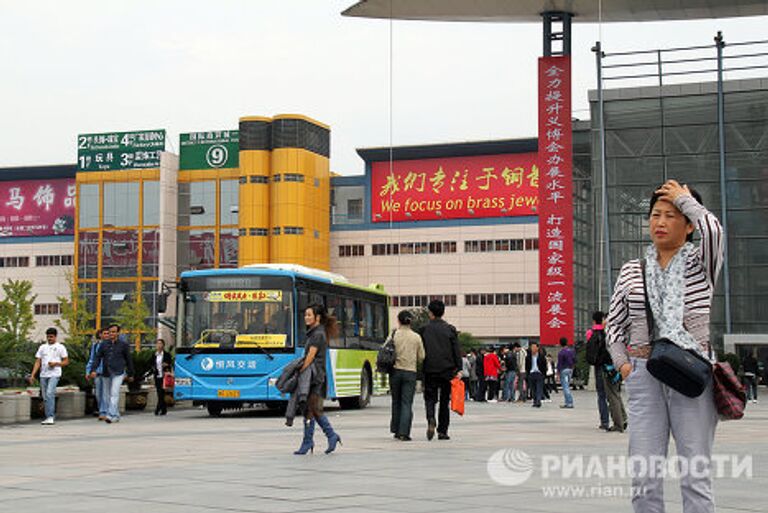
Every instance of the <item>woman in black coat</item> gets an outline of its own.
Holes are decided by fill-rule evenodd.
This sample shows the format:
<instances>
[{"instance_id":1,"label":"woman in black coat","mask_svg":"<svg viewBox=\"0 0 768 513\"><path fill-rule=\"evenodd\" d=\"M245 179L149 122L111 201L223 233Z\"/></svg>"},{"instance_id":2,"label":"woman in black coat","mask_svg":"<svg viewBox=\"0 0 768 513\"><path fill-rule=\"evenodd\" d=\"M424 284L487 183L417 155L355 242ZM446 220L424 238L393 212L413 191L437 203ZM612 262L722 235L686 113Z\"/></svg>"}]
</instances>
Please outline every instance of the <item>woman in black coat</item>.
<instances>
[{"instance_id":1,"label":"woman in black coat","mask_svg":"<svg viewBox=\"0 0 768 513\"><path fill-rule=\"evenodd\" d=\"M325 398L327 389L326 365L328 350L328 338L336 336L338 332L338 327L336 319L329 315L325 307L317 304L306 308L304 319L308 330L305 348L304 361L300 372L309 371L313 373L312 382L307 400L304 424L304 434L301 446L294 454L302 455L313 450L314 446L313 438L315 423L319 424L328 439L328 446L325 453L329 454L335 450L337 445L341 443L341 438L333 429L328 418L323 414L323 402Z\"/></svg>"}]
</instances>

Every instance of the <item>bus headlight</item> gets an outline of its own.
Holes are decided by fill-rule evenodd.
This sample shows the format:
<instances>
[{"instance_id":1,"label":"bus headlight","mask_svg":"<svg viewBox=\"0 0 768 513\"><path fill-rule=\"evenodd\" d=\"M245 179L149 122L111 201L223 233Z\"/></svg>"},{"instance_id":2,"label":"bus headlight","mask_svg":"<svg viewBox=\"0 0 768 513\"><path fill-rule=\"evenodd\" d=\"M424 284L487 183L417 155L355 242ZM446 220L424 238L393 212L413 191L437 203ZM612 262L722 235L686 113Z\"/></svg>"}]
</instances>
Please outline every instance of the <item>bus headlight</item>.
<instances>
[{"instance_id":1,"label":"bus headlight","mask_svg":"<svg viewBox=\"0 0 768 513\"><path fill-rule=\"evenodd\" d=\"M273 387L276 386L277 380L277 378L270 378L268 381L268 385Z\"/></svg>"}]
</instances>

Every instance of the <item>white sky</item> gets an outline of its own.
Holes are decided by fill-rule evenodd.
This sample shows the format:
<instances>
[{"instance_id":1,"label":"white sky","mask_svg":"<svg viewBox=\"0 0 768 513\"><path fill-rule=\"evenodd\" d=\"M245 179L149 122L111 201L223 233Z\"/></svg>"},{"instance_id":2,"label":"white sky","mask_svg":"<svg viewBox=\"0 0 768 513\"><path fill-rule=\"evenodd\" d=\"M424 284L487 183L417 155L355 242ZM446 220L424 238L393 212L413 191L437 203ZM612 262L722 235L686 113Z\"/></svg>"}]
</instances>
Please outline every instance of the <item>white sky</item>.
<instances>
[{"instance_id":1,"label":"white sky","mask_svg":"<svg viewBox=\"0 0 768 513\"><path fill-rule=\"evenodd\" d=\"M355 0L112 0L104 1L50 0L0 0L0 166L75 163L77 133L85 133L166 128L169 150L178 151L178 133L236 128L239 116L301 113L331 125L331 169L342 174L358 174L364 170L355 148L390 145L390 126L394 146L536 136L536 60L542 51L541 24L393 22L392 123L389 116L390 46L389 21L346 18L339 14ZM767 39L768 17L660 23L602 25L602 41L606 52L711 44L717 29L731 42ZM594 54L589 50L600 35L598 25L576 24L573 31L574 117L588 119L586 92L595 86Z\"/></svg>"}]
</instances>

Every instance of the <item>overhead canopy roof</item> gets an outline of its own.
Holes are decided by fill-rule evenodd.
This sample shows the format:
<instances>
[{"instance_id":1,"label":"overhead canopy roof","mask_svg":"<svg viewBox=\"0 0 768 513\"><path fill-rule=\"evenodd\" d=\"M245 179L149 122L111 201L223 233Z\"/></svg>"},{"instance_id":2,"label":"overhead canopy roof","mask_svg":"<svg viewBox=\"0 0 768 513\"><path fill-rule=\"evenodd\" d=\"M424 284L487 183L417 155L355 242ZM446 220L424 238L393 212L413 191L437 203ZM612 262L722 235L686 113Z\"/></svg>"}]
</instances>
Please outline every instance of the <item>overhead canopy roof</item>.
<instances>
[{"instance_id":1,"label":"overhead canopy roof","mask_svg":"<svg viewBox=\"0 0 768 513\"><path fill-rule=\"evenodd\" d=\"M456 21L540 22L542 12L557 11L573 13L573 22L598 22L600 15L598 11L601 2L597 0L361 0L341 13L347 16L375 18L413 20ZM680 20L768 15L768 1L764 0L602 0L602 22L628 22Z\"/></svg>"}]
</instances>

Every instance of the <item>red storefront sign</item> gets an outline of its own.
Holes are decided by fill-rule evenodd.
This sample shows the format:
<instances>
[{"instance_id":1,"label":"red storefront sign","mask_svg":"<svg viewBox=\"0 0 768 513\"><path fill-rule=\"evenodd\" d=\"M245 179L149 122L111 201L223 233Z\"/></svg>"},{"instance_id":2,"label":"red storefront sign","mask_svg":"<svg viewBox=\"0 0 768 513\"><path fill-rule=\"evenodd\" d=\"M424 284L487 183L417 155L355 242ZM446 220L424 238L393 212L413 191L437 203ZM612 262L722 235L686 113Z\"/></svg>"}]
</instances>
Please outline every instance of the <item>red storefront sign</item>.
<instances>
[{"instance_id":1,"label":"red storefront sign","mask_svg":"<svg viewBox=\"0 0 768 513\"><path fill-rule=\"evenodd\" d=\"M573 242L572 159L571 88L571 62L569 56L539 58L539 165L541 169L539 213L540 318L540 339L543 345L556 345L561 337L566 337L571 344L574 340Z\"/></svg>"},{"instance_id":2,"label":"red storefront sign","mask_svg":"<svg viewBox=\"0 0 768 513\"><path fill-rule=\"evenodd\" d=\"M536 154L531 153L393 161L391 169L388 161L374 162L371 167L372 222L391 222L536 215L539 198L539 168Z\"/></svg>"},{"instance_id":3,"label":"red storefront sign","mask_svg":"<svg viewBox=\"0 0 768 513\"><path fill-rule=\"evenodd\" d=\"M50 180L32 180L0 182L0 237L16 237L62 235L74 235L74 221L76 201L76 185L74 179L52 179Z\"/></svg>"}]
</instances>

